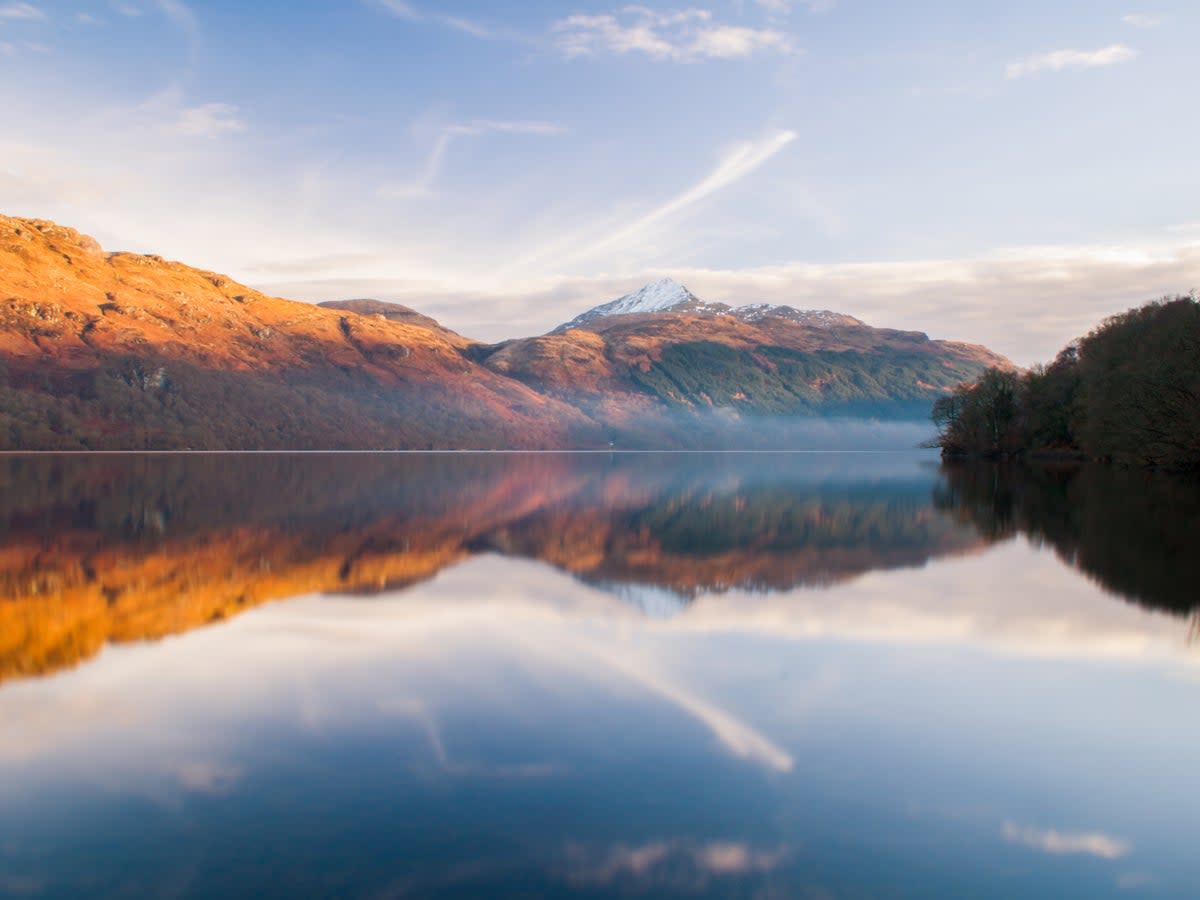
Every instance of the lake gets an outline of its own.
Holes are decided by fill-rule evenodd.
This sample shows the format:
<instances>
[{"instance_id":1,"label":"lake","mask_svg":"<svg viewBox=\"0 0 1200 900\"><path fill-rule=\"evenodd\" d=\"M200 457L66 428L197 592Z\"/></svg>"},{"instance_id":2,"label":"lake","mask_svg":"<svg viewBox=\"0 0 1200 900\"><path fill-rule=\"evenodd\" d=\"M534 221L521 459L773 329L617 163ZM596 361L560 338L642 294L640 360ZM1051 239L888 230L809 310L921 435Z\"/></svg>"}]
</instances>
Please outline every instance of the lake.
<instances>
[{"instance_id":1,"label":"lake","mask_svg":"<svg viewBox=\"0 0 1200 900\"><path fill-rule=\"evenodd\" d=\"M934 453L105 455L0 457L0 895L39 897L337 896L342 897L1197 897L1200 706L1200 487L1164 476L1102 468L943 467Z\"/></svg>"}]
</instances>

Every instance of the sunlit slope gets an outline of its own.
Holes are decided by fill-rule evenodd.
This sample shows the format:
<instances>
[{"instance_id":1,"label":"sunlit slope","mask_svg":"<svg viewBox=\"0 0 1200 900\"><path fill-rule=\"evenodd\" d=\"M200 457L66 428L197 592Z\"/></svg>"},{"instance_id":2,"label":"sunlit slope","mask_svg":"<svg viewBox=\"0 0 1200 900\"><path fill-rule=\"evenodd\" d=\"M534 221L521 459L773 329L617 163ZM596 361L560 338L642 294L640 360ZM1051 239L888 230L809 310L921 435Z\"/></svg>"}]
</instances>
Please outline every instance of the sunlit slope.
<instances>
[{"instance_id":1,"label":"sunlit slope","mask_svg":"<svg viewBox=\"0 0 1200 900\"><path fill-rule=\"evenodd\" d=\"M16 449L145 448L310 448L545 447L595 442L592 424L572 408L475 363L461 352L468 341L435 325L312 305L266 296L223 276L152 256L105 252L92 239L49 222L0 217L0 447Z\"/></svg>"}]
</instances>

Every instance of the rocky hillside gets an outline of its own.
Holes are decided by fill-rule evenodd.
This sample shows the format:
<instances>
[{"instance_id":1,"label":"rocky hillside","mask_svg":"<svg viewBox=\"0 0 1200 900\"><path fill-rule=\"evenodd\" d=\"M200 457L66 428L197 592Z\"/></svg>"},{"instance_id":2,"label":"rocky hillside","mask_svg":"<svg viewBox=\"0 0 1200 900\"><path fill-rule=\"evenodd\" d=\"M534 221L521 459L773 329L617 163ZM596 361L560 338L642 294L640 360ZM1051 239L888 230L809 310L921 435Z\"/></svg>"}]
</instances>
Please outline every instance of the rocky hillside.
<instances>
[{"instance_id":1,"label":"rocky hillside","mask_svg":"<svg viewBox=\"0 0 1200 900\"><path fill-rule=\"evenodd\" d=\"M519 448L670 447L798 446L794 436L773 426L838 415L926 419L934 396L1004 360L981 347L929 340L924 334L876 329L841 314L763 305L736 307L700 300L675 282L663 281L590 311L547 335L490 346L471 341L408 307L366 299L312 305L270 297L221 275L152 256L106 252L92 239L51 222L0 217L0 449L348 449Z\"/></svg>"},{"instance_id":2,"label":"rocky hillside","mask_svg":"<svg viewBox=\"0 0 1200 900\"><path fill-rule=\"evenodd\" d=\"M595 443L596 426L571 407L473 362L461 351L469 342L421 316L378 315L373 308L324 308L264 295L223 276L152 256L105 252L92 239L49 222L0 217L0 447L11 449L152 448L307 448L550 447Z\"/></svg>"}]
</instances>

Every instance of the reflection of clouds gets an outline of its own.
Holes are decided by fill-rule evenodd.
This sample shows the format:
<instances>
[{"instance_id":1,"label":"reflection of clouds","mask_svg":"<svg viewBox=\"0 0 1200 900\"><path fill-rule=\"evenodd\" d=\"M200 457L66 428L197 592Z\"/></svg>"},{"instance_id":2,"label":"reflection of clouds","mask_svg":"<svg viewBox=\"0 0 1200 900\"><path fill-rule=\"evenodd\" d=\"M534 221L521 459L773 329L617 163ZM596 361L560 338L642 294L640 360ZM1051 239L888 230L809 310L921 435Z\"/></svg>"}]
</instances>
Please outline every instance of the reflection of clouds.
<instances>
[{"instance_id":1,"label":"reflection of clouds","mask_svg":"<svg viewBox=\"0 0 1200 900\"><path fill-rule=\"evenodd\" d=\"M1188 642L1188 622L1165 613L1150 611L1109 597L1086 579L1045 552L1036 553L1022 540L998 546L979 556L940 561L921 570L870 573L827 593L797 592L768 596L750 594L703 597L682 616L665 627L708 632L751 632L795 639L831 638L897 644L929 643L986 646L1003 652L1048 658L1141 659L1158 665L1166 661L1200 664L1200 646Z\"/></svg>"},{"instance_id":2,"label":"reflection of clouds","mask_svg":"<svg viewBox=\"0 0 1200 900\"><path fill-rule=\"evenodd\" d=\"M1134 890L1150 886L1155 882L1155 878L1149 873L1137 871L1123 873L1117 877L1117 886L1123 890Z\"/></svg>"},{"instance_id":3,"label":"reflection of clouds","mask_svg":"<svg viewBox=\"0 0 1200 900\"><path fill-rule=\"evenodd\" d=\"M707 843L683 840L663 840L632 846L621 845L608 848L597 848L574 844L567 848L567 879L576 885L589 886L605 885L624 879L664 886L700 888L711 877L732 877L767 872L779 866L788 857L785 849L763 850L754 848L745 842L715 841Z\"/></svg>"},{"instance_id":4,"label":"reflection of clouds","mask_svg":"<svg viewBox=\"0 0 1200 900\"><path fill-rule=\"evenodd\" d=\"M924 569L871 575L824 593L707 596L669 620L654 620L550 567L494 557L479 557L410 590L369 600L315 596L249 612L233 622L150 645L110 648L85 667L49 678L6 684L0 692L0 771L65 765L77 772L105 771L132 779L137 770L175 773L176 784L191 790L222 790L242 765L243 723L268 721L328 733L387 711L411 716L424 733L436 766L446 773L521 777L559 773L561 761L536 759L499 767L461 758L446 748L441 723L479 710L506 711L520 721L547 721L573 703L581 688L597 685L611 696L634 690L640 699L660 700L705 728L731 756L779 773L793 770L793 748L779 740L795 726L801 698L820 688L820 704L843 687L793 679L748 687L738 679L789 664L797 649L780 643L836 639L912 646L932 643L994 647L1010 653L1091 659L1137 659L1175 673L1178 660L1197 661L1195 649L1185 647L1187 623L1110 599L1051 556L1014 541L978 558L942 562ZM194 768L196 758L222 761L213 771Z\"/></svg>"},{"instance_id":5,"label":"reflection of clouds","mask_svg":"<svg viewBox=\"0 0 1200 900\"><path fill-rule=\"evenodd\" d=\"M181 786L191 792L221 795L229 793L243 775L242 768L225 765L218 762L194 760L181 763L175 768L175 773Z\"/></svg>"},{"instance_id":6,"label":"reflection of clouds","mask_svg":"<svg viewBox=\"0 0 1200 900\"><path fill-rule=\"evenodd\" d=\"M440 771L448 775L511 778L536 778L562 775L568 771L567 767L549 762L535 762L515 764L495 764L461 761L452 759L446 747L440 726L432 713L425 705L414 699L394 697L380 701L378 708L383 713L409 716L417 723L427 737L432 755Z\"/></svg>"},{"instance_id":7,"label":"reflection of clouds","mask_svg":"<svg viewBox=\"0 0 1200 900\"><path fill-rule=\"evenodd\" d=\"M1073 854L1084 854L1111 860L1120 859L1130 853L1131 847L1128 841L1097 832L1084 833L1062 832L1052 829L1043 830L1030 826L1021 826L1009 821L1004 823L1002 833L1007 841L1056 855Z\"/></svg>"},{"instance_id":8,"label":"reflection of clouds","mask_svg":"<svg viewBox=\"0 0 1200 900\"><path fill-rule=\"evenodd\" d=\"M698 696L662 674L611 653L596 654L606 660L611 669L622 673L642 687L668 701L679 710L692 717L708 728L721 744L736 757L758 763L778 772L791 771L793 764L792 757L783 749L745 722L718 706Z\"/></svg>"}]
</instances>

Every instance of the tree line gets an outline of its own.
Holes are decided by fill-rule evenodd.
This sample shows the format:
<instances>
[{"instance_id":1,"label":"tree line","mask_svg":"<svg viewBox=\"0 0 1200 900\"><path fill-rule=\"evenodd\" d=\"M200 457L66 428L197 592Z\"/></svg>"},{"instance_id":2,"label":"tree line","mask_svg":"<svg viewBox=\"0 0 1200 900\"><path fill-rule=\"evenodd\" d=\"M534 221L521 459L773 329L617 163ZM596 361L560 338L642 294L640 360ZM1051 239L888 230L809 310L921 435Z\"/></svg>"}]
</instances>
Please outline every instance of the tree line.
<instances>
[{"instance_id":1,"label":"tree line","mask_svg":"<svg viewBox=\"0 0 1200 900\"><path fill-rule=\"evenodd\" d=\"M937 441L945 456L1005 457L1027 455L1062 455L1179 470L1200 468L1200 303L1195 295L1164 298L1105 320L1101 325L1060 352L1053 362L1023 372L990 368L974 383L962 385L936 401L931 415L940 432Z\"/></svg>"}]
</instances>

